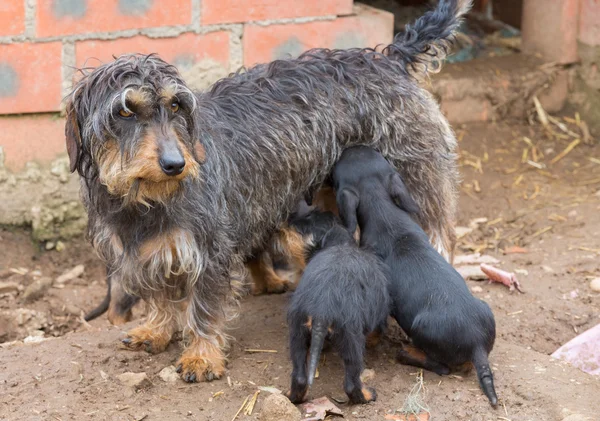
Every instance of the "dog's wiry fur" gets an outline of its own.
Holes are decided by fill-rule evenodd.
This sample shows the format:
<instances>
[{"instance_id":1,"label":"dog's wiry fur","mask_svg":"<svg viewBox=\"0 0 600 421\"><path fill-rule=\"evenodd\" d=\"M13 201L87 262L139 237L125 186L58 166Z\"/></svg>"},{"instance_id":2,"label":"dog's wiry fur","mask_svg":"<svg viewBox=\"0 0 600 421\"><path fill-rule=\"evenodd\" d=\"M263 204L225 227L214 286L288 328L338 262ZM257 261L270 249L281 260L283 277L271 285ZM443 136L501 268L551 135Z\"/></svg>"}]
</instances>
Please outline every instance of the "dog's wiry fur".
<instances>
[{"instance_id":1,"label":"dog's wiry fur","mask_svg":"<svg viewBox=\"0 0 600 421\"><path fill-rule=\"evenodd\" d=\"M345 147L365 143L379 149L400 171L422 210L418 217L436 246L449 253L453 246L453 219L456 199L457 173L454 151L456 139L433 97L417 83L415 65L442 61L448 41L471 0L442 0L437 9L426 14L381 54L371 49L311 50L296 59L280 60L248 69L217 82L209 92L192 93L174 68L155 56L126 55L85 74L67 100L66 139L72 169L80 173L89 221L89 234L96 250L110 265L127 291L149 302L187 302L187 326L197 350L225 345L223 329L235 291L229 281L232 270L243 271L243 258L263 247L301 197L322 183ZM183 378L208 379L223 375L222 364L194 363L188 357L182 371ZM165 151L186 160L182 173L167 176L159 164ZM201 352L185 352L202 360ZM178 317L159 317L155 320L172 320ZM157 309L169 309L174 306L156 305Z\"/></svg>"},{"instance_id":2,"label":"dog's wiry fur","mask_svg":"<svg viewBox=\"0 0 600 421\"><path fill-rule=\"evenodd\" d=\"M389 312L389 297L387 289L387 280L383 263L369 252L359 249L352 235L346 231L333 214L312 210L304 217L300 215L290 221L290 225L312 236L314 246L307 255L308 263L297 288L292 297L288 312L288 320L290 335L290 350L293 367L290 390L288 396L292 402L299 403L305 399L308 389L313 382L320 354L326 335L330 336L331 342L344 362L345 372L344 389L352 403L366 403L376 399L375 389L364 387L360 379L363 366L363 356L367 334L373 332L384 324Z\"/></svg>"},{"instance_id":3,"label":"dog's wiry fur","mask_svg":"<svg viewBox=\"0 0 600 421\"><path fill-rule=\"evenodd\" d=\"M418 214L418 209L397 172L379 153L368 147L355 147L345 150L334 170L334 182L337 194L340 215L350 232L354 232L357 223L361 228L361 246L374 251L389 267L389 289L392 300L392 315L410 338L418 350L409 347L398 352L398 359L403 363L422 367L440 374L448 374L451 369L455 370L467 363L473 363L482 389L493 405L498 405L488 358L495 342L495 320L490 307L483 301L473 297L461 275L432 247L426 234L410 215Z\"/></svg>"}]
</instances>

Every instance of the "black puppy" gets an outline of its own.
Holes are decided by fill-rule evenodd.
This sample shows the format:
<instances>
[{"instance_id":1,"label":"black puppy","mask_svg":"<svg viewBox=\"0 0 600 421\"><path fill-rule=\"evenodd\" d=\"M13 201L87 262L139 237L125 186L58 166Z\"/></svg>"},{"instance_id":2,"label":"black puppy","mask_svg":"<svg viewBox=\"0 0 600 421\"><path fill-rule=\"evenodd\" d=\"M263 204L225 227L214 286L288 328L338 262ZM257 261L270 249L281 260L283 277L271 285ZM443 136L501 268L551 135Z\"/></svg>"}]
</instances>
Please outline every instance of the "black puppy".
<instances>
[{"instance_id":1,"label":"black puppy","mask_svg":"<svg viewBox=\"0 0 600 421\"><path fill-rule=\"evenodd\" d=\"M475 367L481 387L493 406L498 404L488 357L495 342L495 320L490 307L484 302L472 296L460 274L432 247L428 237L422 229L411 217L417 215L419 210L398 173L379 153L369 147L355 147L346 150L334 169L334 181L340 215L349 231L354 232L358 223L361 230L361 245L374 251L389 267L390 280L389 287L392 300L392 315L419 350L409 347L398 352L398 358L401 363L424 368L440 374L445 374L471 362Z\"/></svg>"},{"instance_id":2,"label":"black puppy","mask_svg":"<svg viewBox=\"0 0 600 421\"><path fill-rule=\"evenodd\" d=\"M290 332L290 349L293 368L290 390L287 395L293 403L302 402L313 382L320 354L327 335L343 360L345 371L344 389L352 403L365 403L376 400L376 390L364 386L360 379L363 366L363 355L365 347L365 336L381 327L389 314L389 297L385 265L373 255L360 249L352 236L332 213L311 210L307 213L292 215L288 224L302 234L312 236L313 246L307 257L308 262L298 286L291 299L288 314L288 321Z\"/></svg>"}]
</instances>

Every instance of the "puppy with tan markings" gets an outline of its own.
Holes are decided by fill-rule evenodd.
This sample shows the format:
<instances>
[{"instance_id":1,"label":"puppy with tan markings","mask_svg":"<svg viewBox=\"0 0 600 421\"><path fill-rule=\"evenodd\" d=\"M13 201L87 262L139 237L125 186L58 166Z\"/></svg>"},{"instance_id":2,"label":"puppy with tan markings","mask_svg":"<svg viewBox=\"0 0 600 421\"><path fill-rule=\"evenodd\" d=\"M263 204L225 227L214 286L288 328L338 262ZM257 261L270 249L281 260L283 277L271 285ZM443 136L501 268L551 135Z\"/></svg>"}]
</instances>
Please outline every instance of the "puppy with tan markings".
<instances>
[{"instance_id":1,"label":"puppy with tan markings","mask_svg":"<svg viewBox=\"0 0 600 421\"><path fill-rule=\"evenodd\" d=\"M292 297L288 313L288 321L290 332L290 349L293 368L290 390L287 395L293 403L302 402L313 382L320 354L327 335L343 361L345 369L344 389L352 403L365 403L376 400L375 389L365 387L360 379L363 363L366 335L378 329L384 324L389 313L389 297L384 265L374 255L358 248L353 236L341 225L333 214L312 210L304 215L298 214L290 218L290 225L303 233L311 232L314 246L308 256L308 262L298 286Z\"/></svg>"},{"instance_id":2,"label":"puppy with tan markings","mask_svg":"<svg viewBox=\"0 0 600 421\"><path fill-rule=\"evenodd\" d=\"M442 375L471 362L475 367L481 387L493 406L498 404L488 357L495 342L495 321L491 308L484 302L472 296L460 274L432 247L427 235L413 219L420 211L410 195L400 176L381 154L368 147L356 147L345 150L334 170L334 180L340 215L346 226L352 233L359 224L361 231L361 245L375 252L389 266L389 288L392 300L392 314L417 349L410 347L401 350L397 356L400 362L434 371Z\"/></svg>"}]
</instances>

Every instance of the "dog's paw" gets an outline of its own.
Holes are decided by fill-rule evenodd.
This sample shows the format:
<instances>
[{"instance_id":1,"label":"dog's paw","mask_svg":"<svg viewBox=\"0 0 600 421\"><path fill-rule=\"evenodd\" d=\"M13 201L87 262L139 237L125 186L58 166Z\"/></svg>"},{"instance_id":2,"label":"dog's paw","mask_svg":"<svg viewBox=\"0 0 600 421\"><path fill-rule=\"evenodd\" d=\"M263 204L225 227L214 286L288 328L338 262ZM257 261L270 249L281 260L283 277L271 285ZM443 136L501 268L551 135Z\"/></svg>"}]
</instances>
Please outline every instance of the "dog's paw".
<instances>
[{"instance_id":1,"label":"dog's paw","mask_svg":"<svg viewBox=\"0 0 600 421\"><path fill-rule=\"evenodd\" d=\"M278 278L277 280L271 280L267 282L266 291L269 294L280 294L284 293L289 290L290 284L287 280L286 280L282 278Z\"/></svg>"},{"instance_id":2,"label":"dog's paw","mask_svg":"<svg viewBox=\"0 0 600 421\"><path fill-rule=\"evenodd\" d=\"M157 330L143 325L129 331L127 337L121 340L121 342L126 349L138 351L143 350L152 354L156 354L164 351L168 346L171 340L171 335L166 332Z\"/></svg>"},{"instance_id":3,"label":"dog's paw","mask_svg":"<svg viewBox=\"0 0 600 421\"><path fill-rule=\"evenodd\" d=\"M273 294L281 294L286 292L290 287L290 282L282 278L270 278L259 284L255 283L253 284L251 290L252 295Z\"/></svg>"},{"instance_id":4,"label":"dog's paw","mask_svg":"<svg viewBox=\"0 0 600 421\"><path fill-rule=\"evenodd\" d=\"M193 345L187 349L177 363L177 371L181 376L184 381L190 383L215 380L221 378L225 372L225 358L220 348L206 341L205 346L199 347Z\"/></svg>"}]
</instances>

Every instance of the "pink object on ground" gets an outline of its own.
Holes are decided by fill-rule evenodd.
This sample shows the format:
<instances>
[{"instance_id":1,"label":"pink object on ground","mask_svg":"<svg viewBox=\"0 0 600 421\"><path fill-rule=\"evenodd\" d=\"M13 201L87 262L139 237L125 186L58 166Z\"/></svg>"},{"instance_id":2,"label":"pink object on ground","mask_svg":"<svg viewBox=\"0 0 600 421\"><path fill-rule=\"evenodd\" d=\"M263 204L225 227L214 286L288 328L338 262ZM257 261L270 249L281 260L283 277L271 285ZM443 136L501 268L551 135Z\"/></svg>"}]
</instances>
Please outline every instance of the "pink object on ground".
<instances>
[{"instance_id":1,"label":"pink object on ground","mask_svg":"<svg viewBox=\"0 0 600 421\"><path fill-rule=\"evenodd\" d=\"M562 346L552 354L552 357L563 360L585 372L594 375L600 375L600 323L594 327L584 332Z\"/></svg>"}]
</instances>

